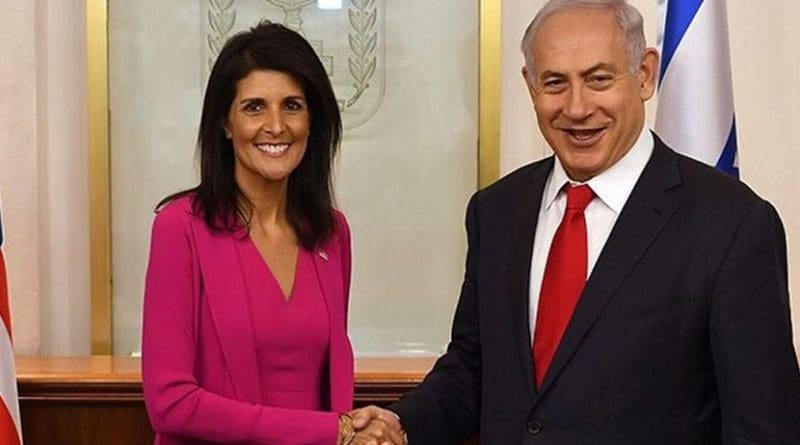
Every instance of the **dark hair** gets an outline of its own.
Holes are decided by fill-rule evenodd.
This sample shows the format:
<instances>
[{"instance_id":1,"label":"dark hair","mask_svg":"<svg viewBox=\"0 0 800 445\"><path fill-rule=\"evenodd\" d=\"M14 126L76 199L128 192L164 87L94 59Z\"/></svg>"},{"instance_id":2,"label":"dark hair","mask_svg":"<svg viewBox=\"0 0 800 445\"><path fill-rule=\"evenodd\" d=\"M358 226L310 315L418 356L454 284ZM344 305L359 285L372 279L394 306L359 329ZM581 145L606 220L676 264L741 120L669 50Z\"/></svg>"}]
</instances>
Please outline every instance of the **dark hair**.
<instances>
[{"instance_id":1,"label":"dark hair","mask_svg":"<svg viewBox=\"0 0 800 445\"><path fill-rule=\"evenodd\" d=\"M327 241L333 232L335 224L332 206L333 197L331 173L333 160L339 146L342 128L340 112L331 84L325 69L312 47L301 35L279 24L263 21L248 31L240 32L228 40L222 49L211 71L205 93L197 144L200 156L201 176L199 186L168 196L158 204L157 209L178 197L193 193L192 211L202 215L206 224L214 230L235 230L238 224L249 224L251 204L240 190L234 178L234 153L232 143L226 136L224 130L230 107L235 97L238 82L254 70L267 69L288 73L298 80L306 96L311 122L306 152L300 163L288 178L287 217L302 245L308 250Z\"/></svg>"}]
</instances>

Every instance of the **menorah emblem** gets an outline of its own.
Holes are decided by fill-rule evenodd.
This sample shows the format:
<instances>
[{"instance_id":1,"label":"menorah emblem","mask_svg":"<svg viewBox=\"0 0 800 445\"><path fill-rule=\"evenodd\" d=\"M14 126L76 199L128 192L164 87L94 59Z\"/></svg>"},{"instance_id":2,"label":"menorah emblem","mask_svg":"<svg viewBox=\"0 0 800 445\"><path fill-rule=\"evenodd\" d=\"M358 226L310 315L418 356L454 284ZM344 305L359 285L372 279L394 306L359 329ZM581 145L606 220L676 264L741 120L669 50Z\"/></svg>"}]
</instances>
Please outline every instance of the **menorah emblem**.
<instances>
[{"instance_id":1,"label":"menorah emblem","mask_svg":"<svg viewBox=\"0 0 800 445\"><path fill-rule=\"evenodd\" d=\"M382 101L385 89L385 72L383 67L385 54L384 36L385 14L385 0L348 0L342 11L321 13L315 8L308 8L318 0L207 0L207 63L210 68L226 39L234 32L265 19L282 24L306 37L323 62L336 92L345 127L352 129L364 124L373 116Z\"/></svg>"},{"instance_id":2,"label":"menorah emblem","mask_svg":"<svg viewBox=\"0 0 800 445\"><path fill-rule=\"evenodd\" d=\"M303 22L301 15L302 8L314 4L317 0L264 0L267 2L282 9L285 15L282 23L286 26L302 35L305 35L302 28Z\"/></svg>"}]
</instances>

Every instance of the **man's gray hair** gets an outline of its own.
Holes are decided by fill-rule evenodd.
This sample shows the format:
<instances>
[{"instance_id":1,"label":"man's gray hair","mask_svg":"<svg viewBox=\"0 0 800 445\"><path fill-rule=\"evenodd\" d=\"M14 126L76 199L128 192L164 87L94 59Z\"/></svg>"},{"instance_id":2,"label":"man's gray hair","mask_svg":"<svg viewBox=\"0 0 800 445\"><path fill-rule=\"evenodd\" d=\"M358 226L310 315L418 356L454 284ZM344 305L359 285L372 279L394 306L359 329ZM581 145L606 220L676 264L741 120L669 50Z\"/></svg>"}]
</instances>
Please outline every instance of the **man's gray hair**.
<instances>
[{"instance_id":1,"label":"man's gray hair","mask_svg":"<svg viewBox=\"0 0 800 445\"><path fill-rule=\"evenodd\" d=\"M625 0L550 0L542 7L528 26L521 41L521 49L525 58L525 62L529 72L533 73L534 62L533 57L527 50L535 34L544 22L553 15L559 12L575 8L601 8L606 9L613 13L620 28L624 33L629 60L631 73L635 73L640 66L646 46L646 42L643 29L643 19L639 11Z\"/></svg>"}]
</instances>

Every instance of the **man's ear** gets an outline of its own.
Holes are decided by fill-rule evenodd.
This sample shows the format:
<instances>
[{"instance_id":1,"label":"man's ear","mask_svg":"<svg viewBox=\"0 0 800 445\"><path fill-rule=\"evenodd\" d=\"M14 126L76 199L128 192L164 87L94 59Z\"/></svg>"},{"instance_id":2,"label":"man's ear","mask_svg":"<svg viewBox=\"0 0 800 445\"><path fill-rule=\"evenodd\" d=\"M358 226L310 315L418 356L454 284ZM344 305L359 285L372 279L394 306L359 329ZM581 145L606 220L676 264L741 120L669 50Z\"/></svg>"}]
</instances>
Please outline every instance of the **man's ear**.
<instances>
[{"instance_id":1,"label":"man's ear","mask_svg":"<svg viewBox=\"0 0 800 445\"><path fill-rule=\"evenodd\" d=\"M523 65L521 69L521 74L523 78L528 89L530 95L532 99L535 97L535 88L534 81L532 77L532 73L528 69L527 65Z\"/></svg>"},{"instance_id":2,"label":"man's ear","mask_svg":"<svg viewBox=\"0 0 800 445\"><path fill-rule=\"evenodd\" d=\"M647 48L644 52L638 73L640 82L640 96L643 101L650 99L653 95L656 89L656 82L659 66L659 54L655 48Z\"/></svg>"}]
</instances>

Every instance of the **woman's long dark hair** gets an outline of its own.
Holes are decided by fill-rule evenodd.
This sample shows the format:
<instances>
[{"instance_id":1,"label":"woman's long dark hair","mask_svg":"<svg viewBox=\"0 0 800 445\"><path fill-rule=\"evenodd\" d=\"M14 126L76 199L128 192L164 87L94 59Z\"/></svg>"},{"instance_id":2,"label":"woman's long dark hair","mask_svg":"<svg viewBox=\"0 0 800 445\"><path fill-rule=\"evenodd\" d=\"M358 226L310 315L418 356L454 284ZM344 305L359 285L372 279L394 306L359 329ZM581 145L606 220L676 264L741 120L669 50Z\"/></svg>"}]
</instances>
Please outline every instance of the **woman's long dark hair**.
<instances>
[{"instance_id":1,"label":"woman's long dark hair","mask_svg":"<svg viewBox=\"0 0 800 445\"><path fill-rule=\"evenodd\" d=\"M237 34L227 41L213 66L206 89L198 137L198 147L200 154L201 178L198 186L169 196L158 204L157 209L180 196L193 194L192 211L202 215L206 224L214 230L234 230L240 223L248 224L251 217L251 204L239 188L234 177L234 152L231 140L226 137L224 130L230 107L235 97L237 83L253 70L266 69L289 73L297 79L305 94L310 114L311 126L305 155L288 180L287 217L303 247L311 249L326 242L333 232L335 223L332 207L332 163L339 146L342 128L340 113L334 93L325 69L313 49L303 37L282 25L264 21L247 31Z\"/></svg>"}]
</instances>

